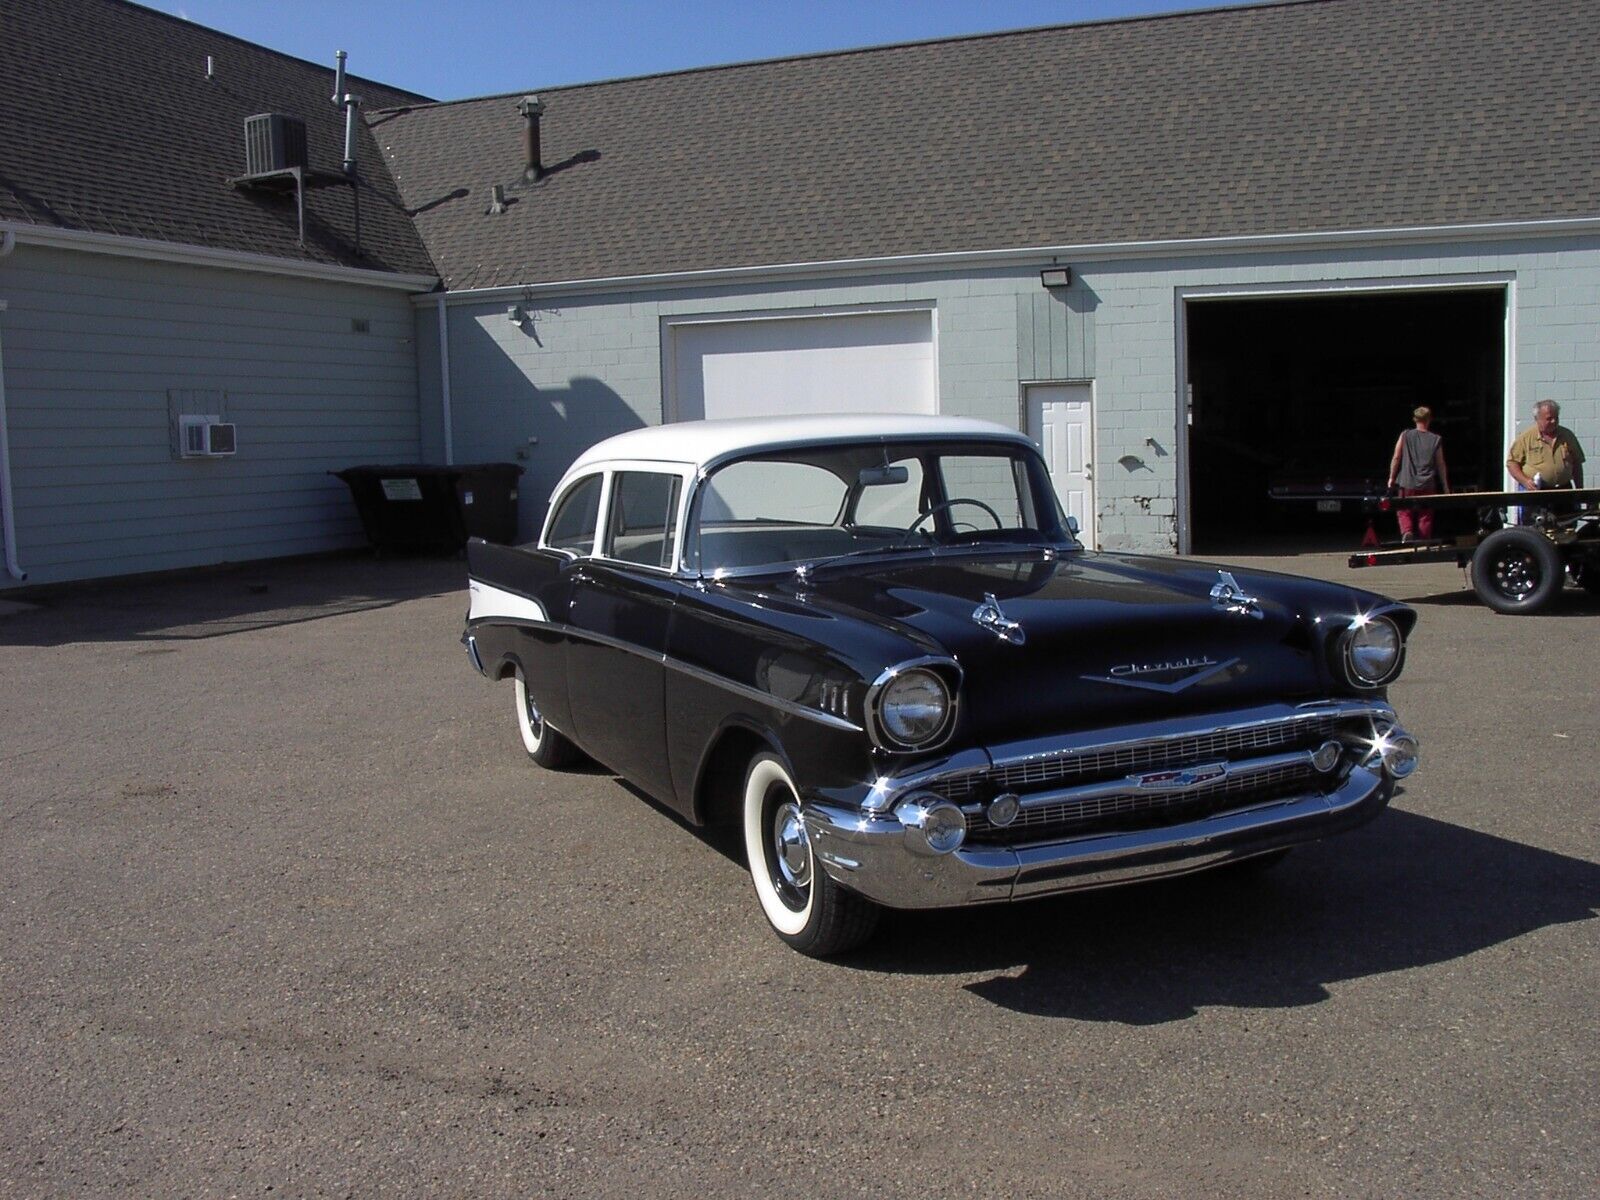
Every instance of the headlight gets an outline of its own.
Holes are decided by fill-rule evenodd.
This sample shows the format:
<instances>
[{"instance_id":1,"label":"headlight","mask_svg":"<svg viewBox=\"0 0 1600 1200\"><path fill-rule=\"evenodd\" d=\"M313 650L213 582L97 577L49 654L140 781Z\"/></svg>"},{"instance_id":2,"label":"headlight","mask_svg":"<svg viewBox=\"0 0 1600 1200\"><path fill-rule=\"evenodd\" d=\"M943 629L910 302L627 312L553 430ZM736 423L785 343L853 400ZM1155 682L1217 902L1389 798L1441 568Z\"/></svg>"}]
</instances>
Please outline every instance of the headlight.
<instances>
[{"instance_id":1,"label":"headlight","mask_svg":"<svg viewBox=\"0 0 1600 1200\"><path fill-rule=\"evenodd\" d=\"M1358 619L1345 634L1344 656L1345 668L1351 682L1358 686L1375 687L1388 682L1398 674L1402 658L1403 640L1397 625L1386 617Z\"/></svg>"},{"instance_id":2,"label":"headlight","mask_svg":"<svg viewBox=\"0 0 1600 1200\"><path fill-rule=\"evenodd\" d=\"M944 680L935 672L920 667L897 672L882 681L876 691L874 712L879 729L890 748L909 749L921 747L935 740L947 730L951 713L951 694Z\"/></svg>"}]
</instances>

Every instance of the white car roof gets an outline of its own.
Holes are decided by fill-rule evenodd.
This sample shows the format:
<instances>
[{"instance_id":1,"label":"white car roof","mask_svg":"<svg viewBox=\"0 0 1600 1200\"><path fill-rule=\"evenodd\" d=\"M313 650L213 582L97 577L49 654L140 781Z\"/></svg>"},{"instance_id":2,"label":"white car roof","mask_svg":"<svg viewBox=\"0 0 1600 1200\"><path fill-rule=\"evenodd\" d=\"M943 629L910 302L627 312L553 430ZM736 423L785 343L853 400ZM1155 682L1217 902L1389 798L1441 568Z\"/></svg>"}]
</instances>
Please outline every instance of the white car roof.
<instances>
[{"instance_id":1,"label":"white car roof","mask_svg":"<svg viewBox=\"0 0 1600 1200\"><path fill-rule=\"evenodd\" d=\"M881 439L901 440L956 437L1001 438L1027 445L1033 442L1015 429L984 420L932 415L839 413L786 417L718 419L672 423L633 430L604 440L583 452L566 472L562 482L596 464L615 460L656 461L700 468L738 452L755 452L803 443Z\"/></svg>"}]
</instances>

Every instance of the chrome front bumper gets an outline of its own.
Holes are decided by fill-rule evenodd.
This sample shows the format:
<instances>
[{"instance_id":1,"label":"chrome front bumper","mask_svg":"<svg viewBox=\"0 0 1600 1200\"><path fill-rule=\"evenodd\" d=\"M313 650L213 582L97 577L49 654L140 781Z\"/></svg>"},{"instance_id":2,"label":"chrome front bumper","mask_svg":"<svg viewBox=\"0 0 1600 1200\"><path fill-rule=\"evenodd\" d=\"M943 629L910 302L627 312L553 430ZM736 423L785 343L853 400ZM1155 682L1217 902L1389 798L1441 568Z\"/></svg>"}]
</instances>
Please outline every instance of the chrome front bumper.
<instances>
[{"instance_id":1,"label":"chrome front bumper","mask_svg":"<svg viewBox=\"0 0 1600 1200\"><path fill-rule=\"evenodd\" d=\"M1204 870L1358 827L1378 815L1389 801L1396 783L1377 754L1353 754L1354 762L1347 761L1320 790L1247 805L1184 822L1129 831L1068 836L1036 844L1010 846L967 843L941 856L918 851L890 804L856 806L814 796L803 810L814 858L832 879L853 891L888 907L918 909L1015 900L1068 891L1090 889ZM1385 705L1368 709L1375 718L1393 720ZM908 788L893 788L890 794L906 795Z\"/></svg>"}]
</instances>

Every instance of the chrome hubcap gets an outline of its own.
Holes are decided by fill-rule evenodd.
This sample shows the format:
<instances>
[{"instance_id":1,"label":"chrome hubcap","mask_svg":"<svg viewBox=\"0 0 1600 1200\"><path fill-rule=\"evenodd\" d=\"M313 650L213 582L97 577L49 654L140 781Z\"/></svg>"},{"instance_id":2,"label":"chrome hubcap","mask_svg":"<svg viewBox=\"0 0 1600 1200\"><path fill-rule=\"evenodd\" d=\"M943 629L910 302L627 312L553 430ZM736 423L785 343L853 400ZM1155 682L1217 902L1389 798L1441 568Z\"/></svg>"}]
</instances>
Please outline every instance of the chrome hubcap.
<instances>
[{"instance_id":1,"label":"chrome hubcap","mask_svg":"<svg viewBox=\"0 0 1600 1200\"><path fill-rule=\"evenodd\" d=\"M524 688L523 693L524 697L523 704L528 727L532 735L536 738L542 733L542 718L536 705Z\"/></svg>"},{"instance_id":2,"label":"chrome hubcap","mask_svg":"<svg viewBox=\"0 0 1600 1200\"><path fill-rule=\"evenodd\" d=\"M811 866L808 839L798 805L791 801L779 805L774 814L773 833L777 867L783 881L789 888L802 893L809 886Z\"/></svg>"}]
</instances>

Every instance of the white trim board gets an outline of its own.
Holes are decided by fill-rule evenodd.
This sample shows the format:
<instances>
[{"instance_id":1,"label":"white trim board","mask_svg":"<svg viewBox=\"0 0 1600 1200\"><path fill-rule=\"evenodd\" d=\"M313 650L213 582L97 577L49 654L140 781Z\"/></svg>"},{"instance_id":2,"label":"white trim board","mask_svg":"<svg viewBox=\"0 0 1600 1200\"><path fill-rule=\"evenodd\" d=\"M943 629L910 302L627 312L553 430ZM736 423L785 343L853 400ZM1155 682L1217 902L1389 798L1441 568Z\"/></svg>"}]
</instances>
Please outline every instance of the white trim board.
<instances>
[{"instance_id":1,"label":"white trim board","mask_svg":"<svg viewBox=\"0 0 1600 1200\"><path fill-rule=\"evenodd\" d=\"M585 278L446 291L447 304L468 304L508 298L532 299L540 295L658 290L748 281L891 274L942 269L1020 267L1039 269L1070 259L1099 263L1132 259L1272 252L1326 248L1350 249L1403 243L1468 242L1500 238L1527 239L1572 235L1600 237L1600 216L1594 217L1376 229L1045 246L979 251L962 251L718 268L677 272ZM433 297L413 297L418 304Z\"/></svg>"},{"instance_id":2,"label":"white trim board","mask_svg":"<svg viewBox=\"0 0 1600 1200\"><path fill-rule=\"evenodd\" d=\"M0 222L0 234L13 235L19 244L226 269L280 275L385 288L413 293L430 291L440 282L436 276L394 273L180 243L10 222Z\"/></svg>"}]
</instances>

